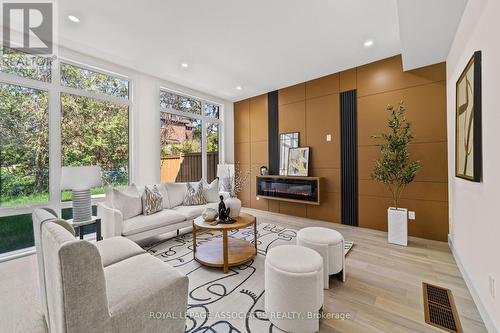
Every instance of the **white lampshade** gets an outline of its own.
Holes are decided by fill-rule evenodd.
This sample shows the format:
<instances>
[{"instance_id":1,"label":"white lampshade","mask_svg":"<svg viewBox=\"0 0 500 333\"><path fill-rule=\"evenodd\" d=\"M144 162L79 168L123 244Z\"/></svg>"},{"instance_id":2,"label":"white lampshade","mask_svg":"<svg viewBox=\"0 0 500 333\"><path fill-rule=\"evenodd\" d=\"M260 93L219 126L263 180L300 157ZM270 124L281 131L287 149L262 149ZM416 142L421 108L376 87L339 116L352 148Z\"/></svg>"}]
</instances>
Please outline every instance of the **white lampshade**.
<instances>
[{"instance_id":1,"label":"white lampshade","mask_svg":"<svg viewBox=\"0 0 500 333\"><path fill-rule=\"evenodd\" d=\"M89 189L102 186L101 175L101 168L98 166L80 166L76 167L71 166L67 167L62 167L61 178L61 189L66 190L76 190L76 191Z\"/></svg>"},{"instance_id":2,"label":"white lampshade","mask_svg":"<svg viewBox=\"0 0 500 333\"><path fill-rule=\"evenodd\" d=\"M234 164L218 164L217 169L217 177L219 177L221 179L228 178L234 176L235 172L235 168Z\"/></svg>"}]
</instances>

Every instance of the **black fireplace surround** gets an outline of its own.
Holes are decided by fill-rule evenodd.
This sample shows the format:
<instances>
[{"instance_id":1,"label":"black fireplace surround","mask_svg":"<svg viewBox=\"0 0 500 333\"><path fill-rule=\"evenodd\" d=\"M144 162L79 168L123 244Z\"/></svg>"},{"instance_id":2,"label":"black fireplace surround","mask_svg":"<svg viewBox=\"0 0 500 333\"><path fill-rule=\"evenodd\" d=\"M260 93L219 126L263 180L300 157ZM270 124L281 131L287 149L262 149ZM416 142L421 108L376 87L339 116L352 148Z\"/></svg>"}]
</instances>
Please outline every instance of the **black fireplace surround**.
<instances>
[{"instance_id":1,"label":"black fireplace surround","mask_svg":"<svg viewBox=\"0 0 500 333\"><path fill-rule=\"evenodd\" d=\"M282 177L268 177L262 176L256 178L257 196L261 196L271 198L293 200L304 201L313 203L317 203L319 201L318 190L318 179L312 178L308 179L308 178Z\"/></svg>"}]
</instances>

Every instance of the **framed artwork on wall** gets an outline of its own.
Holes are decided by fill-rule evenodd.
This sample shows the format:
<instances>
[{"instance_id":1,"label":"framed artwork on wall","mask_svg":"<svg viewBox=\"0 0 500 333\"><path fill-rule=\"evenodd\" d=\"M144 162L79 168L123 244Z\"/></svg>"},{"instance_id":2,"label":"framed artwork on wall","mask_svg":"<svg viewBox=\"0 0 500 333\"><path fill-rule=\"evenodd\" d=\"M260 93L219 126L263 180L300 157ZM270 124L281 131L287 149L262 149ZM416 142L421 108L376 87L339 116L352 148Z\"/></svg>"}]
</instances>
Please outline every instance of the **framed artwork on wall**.
<instances>
[{"instance_id":1,"label":"framed artwork on wall","mask_svg":"<svg viewBox=\"0 0 500 333\"><path fill-rule=\"evenodd\" d=\"M455 176L475 182L480 182L482 175L482 163L481 104L481 51L476 51L470 60L457 81L456 86L456 119L455 128L456 132L455 149Z\"/></svg>"},{"instance_id":2,"label":"framed artwork on wall","mask_svg":"<svg viewBox=\"0 0 500 333\"><path fill-rule=\"evenodd\" d=\"M290 148L295 148L299 147L299 132L294 132L290 133L281 133L280 136L280 143L279 141L280 147L280 162L279 175L287 175L288 171L288 162L289 152Z\"/></svg>"},{"instance_id":3,"label":"framed artwork on wall","mask_svg":"<svg viewBox=\"0 0 500 333\"><path fill-rule=\"evenodd\" d=\"M308 176L309 156L309 147L302 147L298 148L293 148L289 149L288 166L288 176Z\"/></svg>"}]
</instances>

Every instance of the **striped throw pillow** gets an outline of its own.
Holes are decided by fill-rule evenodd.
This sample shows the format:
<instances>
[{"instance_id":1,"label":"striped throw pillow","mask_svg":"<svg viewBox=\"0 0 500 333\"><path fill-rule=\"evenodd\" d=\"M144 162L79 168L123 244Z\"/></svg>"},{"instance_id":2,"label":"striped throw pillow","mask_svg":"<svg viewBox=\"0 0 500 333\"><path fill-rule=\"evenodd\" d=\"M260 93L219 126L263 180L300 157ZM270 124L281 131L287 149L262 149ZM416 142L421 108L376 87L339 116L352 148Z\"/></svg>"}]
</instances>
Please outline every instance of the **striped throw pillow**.
<instances>
[{"instance_id":1,"label":"striped throw pillow","mask_svg":"<svg viewBox=\"0 0 500 333\"><path fill-rule=\"evenodd\" d=\"M205 197L204 190L203 182L200 181L196 189L188 182L186 185L187 187L187 192L184 199L183 204L184 206L203 205L207 203L207 201Z\"/></svg>"},{"instance_id":2,"label":"striped throw pillow","mask_svg":"<svg viewBox=\"0 0 500 333\"><path fill-rule=\"evenodd\" d=\"M142 197L143 215L150 215L160 211L163 209L163 198L155 184L152 189L146 186Z\"/></svg>"}]
</instances>

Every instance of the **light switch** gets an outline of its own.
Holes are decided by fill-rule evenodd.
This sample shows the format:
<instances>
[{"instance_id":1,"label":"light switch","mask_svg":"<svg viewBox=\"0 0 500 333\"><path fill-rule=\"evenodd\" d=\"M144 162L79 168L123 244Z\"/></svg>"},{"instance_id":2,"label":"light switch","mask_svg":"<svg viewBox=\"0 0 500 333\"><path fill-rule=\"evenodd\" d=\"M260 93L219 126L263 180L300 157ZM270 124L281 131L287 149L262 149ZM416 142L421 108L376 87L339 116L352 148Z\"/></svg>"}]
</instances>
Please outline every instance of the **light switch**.
<instances>
[{"instance_id":1,"label":"light switch","mask_svg":"<svg viewBox=\"0 0 500 333\"><path fill-rule=\"evenodd\" d=\"M415 220L416 218L416 216L415 211L409 211L408 214L408 218L411 220Z\"/></svg>"},{"instance_id":2,"label":"light switch","mask_svg":"<svg viewBox=\"0 0 500 333\"><path fill-rule=\"evenodd\" d=\"M327 134L326 137L326 141L328 142L332 141L332 135L331 134Z\"/></svg>"}]
</instances>

